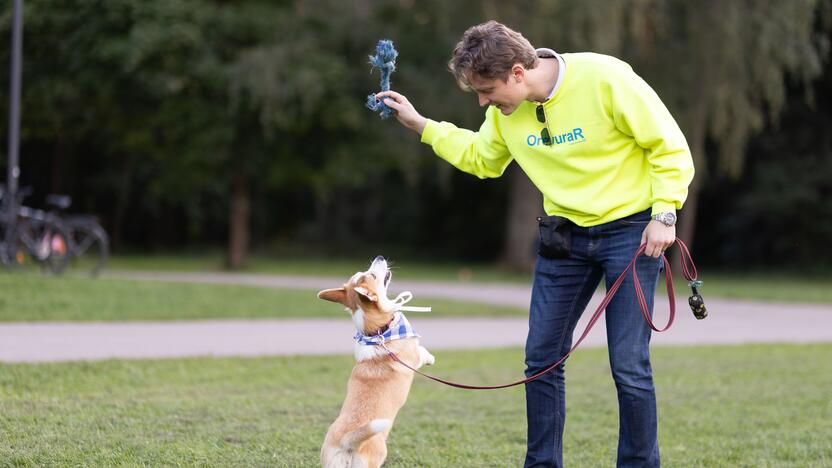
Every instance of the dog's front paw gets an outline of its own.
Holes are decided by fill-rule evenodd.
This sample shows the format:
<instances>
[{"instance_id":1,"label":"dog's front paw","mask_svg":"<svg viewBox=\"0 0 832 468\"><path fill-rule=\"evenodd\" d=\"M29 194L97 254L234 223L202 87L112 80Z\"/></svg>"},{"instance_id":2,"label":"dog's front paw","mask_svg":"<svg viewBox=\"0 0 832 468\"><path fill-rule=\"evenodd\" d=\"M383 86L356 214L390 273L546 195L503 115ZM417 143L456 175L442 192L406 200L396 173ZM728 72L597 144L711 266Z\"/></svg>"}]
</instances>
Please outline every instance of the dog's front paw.
<instances>
[{"instance_id":1,"label":"dog's front paw","mask_svg":"<svg viewBox=\"0 0 832 468\"><path fill-rule=\"evenodd\" d=\"M433 365L435 362L435 357L423 347L421 345L419 348L420 360L423 365Z\"/></svg>"}]
</instances>

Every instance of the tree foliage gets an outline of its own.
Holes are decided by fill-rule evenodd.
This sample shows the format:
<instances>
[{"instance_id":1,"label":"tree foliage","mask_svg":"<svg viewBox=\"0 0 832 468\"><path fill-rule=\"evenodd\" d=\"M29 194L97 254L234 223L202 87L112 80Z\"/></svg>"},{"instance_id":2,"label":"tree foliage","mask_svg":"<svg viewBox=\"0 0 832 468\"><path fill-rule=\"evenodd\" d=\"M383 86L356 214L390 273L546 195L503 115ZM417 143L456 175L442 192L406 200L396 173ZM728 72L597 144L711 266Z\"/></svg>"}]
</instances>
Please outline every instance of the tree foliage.
<instances>
[{"instance_id":1,"label":"tree foliage","mask_svg":"<svg viewBox=\"0 0 832 468\"><path fill-rule=\"evenodd\" d=\"M737 180L724 176L715 178L712 188L704 194L704 206L715 207L703 213L699 236L702 240L703 258L711 263L736 267L781 265L802 266L804 271L823 271L832 261L832 250L825 247L832 235L832 206L827 201L832 195L832 137L827 130L832 124L832 74L828 73L816 88L814 105L807 104L804 98L805 90L800 87L790 88L785 109L779 124L769 124L761 135L751 141L748 148L747 177Z\"/></svg>"},{"instance_id":2,"label":"tree foliage","mask_svg":"<svg viewBox=\"0 0 832 468\"><path fill-rule=\"evenodd\" d=\"M708 0L700 2L671 1L667 2L651 2L647 17L639 19L640 26L634 32L632 45L627 52L654 82L678 115L689 136L701 133L695 126L704 125L705 132L718 150L718 168L735 177L742 173L746 142L769 122L775 122L784 105L786 88L789 83L809 84L820 75L829 52L829 18L828 3L816 0L802 0L787 2L772 0L753 0L730 2Z\"/></svg>"},{"instance_id":3,"label":"tree foliage","mask_svg":"<svg viewBox=\"0 0 832 468\"><path fill-rule=\"evenodd\" d=\"M701 182L709 173L742 176L750 138L764 129L774 130L789 89L812 90L811 82L828 66L830 5L820 0L748 0L733 2L669 0L575 0L507 2L494 1L392 0L344 2L332 0L142 0L29 0L25 1L22 183L36 186L40 194L57 191L72 193L80 210L99 212L120 246L153 247L225 243L242 221L255 245L265 246L291 239L339 245L398 243L458 256L493 258L499 253L509 196L508 180L478 182L436 159L410 132L363 109L363 98L378 87L366 59L379 39L392 39L400 53L392 88L405 92L425 115L476 129L484 116L473 95L460 92L445 69L450 50L467 27L493 17L523 32L533 44L561 51L593 51L621 56L651 83L679 121L694 148ZM0 60L8 63L10 7L0 16ZM1 76L0 89L7 89L7 77Z\"/></svg>"}]
</instances>

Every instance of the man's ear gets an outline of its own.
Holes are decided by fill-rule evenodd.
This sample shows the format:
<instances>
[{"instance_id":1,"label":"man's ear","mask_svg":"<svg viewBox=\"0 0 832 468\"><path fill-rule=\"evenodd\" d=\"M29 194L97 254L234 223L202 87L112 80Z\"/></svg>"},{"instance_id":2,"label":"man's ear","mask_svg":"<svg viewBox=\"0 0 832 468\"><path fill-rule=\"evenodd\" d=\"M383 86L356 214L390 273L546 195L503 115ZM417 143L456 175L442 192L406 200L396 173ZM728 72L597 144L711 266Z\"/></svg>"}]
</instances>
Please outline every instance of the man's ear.
<instances>
[{"instance_id":1,"label":"man's ear","mask_svg":"<svg viewBox=\"0 0 832 468\"><path fill-rule=\"evenodd\" d=\"M329 289L320 291L317 295L318 298L329 301L338 303L344 305L346 302L346 291L344 287L339 288Z\"/></svg>"},{"instance_id":2,"label":"man's ear","mask_svg":"<svg viewBox=\"0 0 832 468\"><path fill-rule=\"evenodd\" d=\"M360 299L364 301L377 302L378 296L373 292L369 290L363 285L354 288L354 291L358 294Z\"/></svg>"},{"instance_id":3,"label":"man's ear","mask_svg":"<svg viewBox=\"0 0 832 468\"><path fill-rule=\"evenodd\" d=\"M516 63L511 67L509 74L511 79L518 83L525 79L525 68L522 64Z\"/></svg>"}]
</instances>

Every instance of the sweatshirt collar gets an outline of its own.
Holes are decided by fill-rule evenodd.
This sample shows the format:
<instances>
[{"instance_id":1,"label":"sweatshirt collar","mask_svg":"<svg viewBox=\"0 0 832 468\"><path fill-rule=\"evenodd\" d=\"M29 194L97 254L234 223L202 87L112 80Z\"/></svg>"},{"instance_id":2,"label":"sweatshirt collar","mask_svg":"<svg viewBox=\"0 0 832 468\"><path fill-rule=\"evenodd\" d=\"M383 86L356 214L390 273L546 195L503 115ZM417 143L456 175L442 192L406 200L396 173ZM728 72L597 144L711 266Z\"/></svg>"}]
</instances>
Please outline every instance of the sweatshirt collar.
<instances>
[{"instance_id":1,"label":"sweatshirt collar","mask_svg":"<svg viewBox=\"0 0 832 468\"><path fill-rule=\"evenodd\" d=\"M563 57L552 49L548 48L539 48L535 50L539 58L548 58L555 57L558 61L559 68L558 69L558 75L554 87L546 98L544 102L549 100L555 95L562 83L566 70L566 65Z\"/></svg>"}]
</instances>

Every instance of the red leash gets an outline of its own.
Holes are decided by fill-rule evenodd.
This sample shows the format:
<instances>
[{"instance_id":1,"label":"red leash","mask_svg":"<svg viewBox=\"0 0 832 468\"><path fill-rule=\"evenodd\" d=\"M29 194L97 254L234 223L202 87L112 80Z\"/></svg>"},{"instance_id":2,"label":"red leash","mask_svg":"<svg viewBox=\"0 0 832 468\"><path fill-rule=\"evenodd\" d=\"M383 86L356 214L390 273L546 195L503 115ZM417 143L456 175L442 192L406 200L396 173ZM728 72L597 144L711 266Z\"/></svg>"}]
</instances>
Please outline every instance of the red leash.
<instances>
[{"instance_id":1,"label":"red leash","mask_svg":"<svg viewBox=\"0 0 832 468\"><path fill-rule=\"evenodd\" d=\"M594 313L581 336L569 351L558 361L542 371L525 379L506 384L494 386L476 386L456 383L441 379L419 371L404 362L382 342L381 346L388 352L392 359L418 374L437 382L450 386L463 389L480 390L501 389L526 383L534 380L549 372L564 362L579 346L599 319L607 306L625 279L625 276L631 269L637 298L644 319L651 329L657 332L663 332L669 329L675 318L675 295L670 264L663 253L662 258L665 268L667 290L670 303L670 311L667 325L660 329L655 326L651 319L646 298L640 285L636 271L636 261L646 249L646 244L642 244L637 250L632 260L612 285ZM676 242L680 250L683 275L688 281L696 282L698 274L687 246L677 237Z\"/></svg>"}]
</instances>

